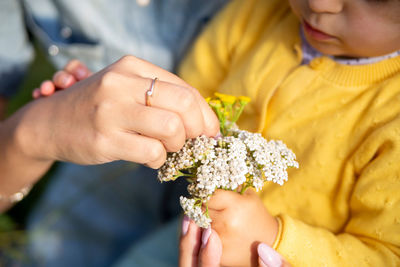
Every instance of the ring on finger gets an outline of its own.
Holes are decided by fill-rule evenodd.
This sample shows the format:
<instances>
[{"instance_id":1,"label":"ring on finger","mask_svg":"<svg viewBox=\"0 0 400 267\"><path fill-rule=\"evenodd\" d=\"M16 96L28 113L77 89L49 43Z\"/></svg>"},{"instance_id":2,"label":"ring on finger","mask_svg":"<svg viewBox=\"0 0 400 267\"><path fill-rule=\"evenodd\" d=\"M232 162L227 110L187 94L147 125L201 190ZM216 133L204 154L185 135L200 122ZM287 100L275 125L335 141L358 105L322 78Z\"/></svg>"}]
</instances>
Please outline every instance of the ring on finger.
<instances>
[{"instance_id":1,"label":"ring on finger","mask_svg":"<svg viewBox=\"0 0 400 267\"><path fill-rule=\"evenodd\" d=\"M146 106L147 106L151 107L152 105L152 98L154 93L156 81L159 79L157 77L153 79L151 85L150 89L147 91L146 92L145 98L146 96L145 102Z\"/></svg>"}]
</instances>

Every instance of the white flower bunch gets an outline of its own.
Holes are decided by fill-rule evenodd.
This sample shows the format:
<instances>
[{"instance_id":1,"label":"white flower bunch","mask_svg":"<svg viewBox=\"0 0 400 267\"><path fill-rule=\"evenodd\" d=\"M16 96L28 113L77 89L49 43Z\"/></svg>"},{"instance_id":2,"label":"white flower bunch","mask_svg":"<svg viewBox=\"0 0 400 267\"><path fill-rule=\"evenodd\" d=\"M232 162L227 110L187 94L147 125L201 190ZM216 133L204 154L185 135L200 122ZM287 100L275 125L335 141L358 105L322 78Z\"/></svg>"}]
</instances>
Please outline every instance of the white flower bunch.
<instances>
[{"instance_id":1,"label":"white flower bunch","mask_svg":"<svg viewBox=\"0 0 400 267\"><path fill-rule=\"evenodd\" d=\"M259 191L268 180L281 185L288 179L287 168L292 167L298 168L294 153L281 141L267 141L258 133L251 133L237 128L234 122L228 120L233 117L238 118L234 111L243 111L243 106L247 103L241 97L227 103L233 116L226 118L227 110L226 98L232 96L217 95L217 100L211 99L218 104L219 112L215 112L219 115L224 114L224 119L220 119L222 136L215 138L210 138L203 136L187 140L184 146L180 151L169 154L165 163L158 172L159 181L171 181L183 176L189 181L188 190L190 198L180 196L180 203L186 215L193 220L201 227L206 228L210 226L211 220L208 214L207 203L212 194L218 189L230 190L244 193L247 188L252 187ZM236 105L236 109L234 108L238 101L242 101L241 105ZM206 211L201 210L204 204ZM215 109L215 106L211 105Z\"/></svg>"}]
</instances>

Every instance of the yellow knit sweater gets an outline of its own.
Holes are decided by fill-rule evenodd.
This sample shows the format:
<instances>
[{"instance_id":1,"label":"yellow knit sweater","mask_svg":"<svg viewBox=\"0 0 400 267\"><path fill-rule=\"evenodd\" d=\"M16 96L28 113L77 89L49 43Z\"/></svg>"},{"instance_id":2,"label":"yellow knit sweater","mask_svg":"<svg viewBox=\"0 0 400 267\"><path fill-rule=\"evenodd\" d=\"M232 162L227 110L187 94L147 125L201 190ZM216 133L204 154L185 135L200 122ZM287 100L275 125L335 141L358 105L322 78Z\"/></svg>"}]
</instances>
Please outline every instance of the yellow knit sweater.
<instances>
[{"instance_id":1,"label":"yellow knit sweater","mask_svg":"<svg viewBox=\"0 0 400 267\"><path fill-rule=\"evenodd\" d=\"M283 140L297 155L300 168L289 170L289 181L282 187L268 183L260 195L269 211L274 215L281 217L282 225L274 247L294 266L400 266L400 57L394 58L369 65L355 66L341 65L326 57L316 58L308 65L300 65L302 56L300 48L299 23L286 2L281 0L237 0L231 2L201 35L180 68L181 76L208 97L216 91L228 94L249 96L252 100L240 121L241 128L262 133L266 138Z\"/></svg>"}]
</instances>

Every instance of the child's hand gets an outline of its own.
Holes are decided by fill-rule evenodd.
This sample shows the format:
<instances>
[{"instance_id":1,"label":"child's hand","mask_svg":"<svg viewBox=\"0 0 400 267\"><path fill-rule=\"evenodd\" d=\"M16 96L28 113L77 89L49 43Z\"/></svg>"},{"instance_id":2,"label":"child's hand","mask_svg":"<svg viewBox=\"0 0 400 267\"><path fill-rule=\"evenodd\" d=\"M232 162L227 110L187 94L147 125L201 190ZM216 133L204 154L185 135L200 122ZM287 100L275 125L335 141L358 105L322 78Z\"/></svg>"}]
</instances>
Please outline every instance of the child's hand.
<instances>
[{"instance_id":1,"label":"child's hand","mask_svg":"<svg viewBox=\"0 0 400 267\"><path fill-rule=\"evenodd\" d=\"M221 265L222 247L221 239L219 237L218 233L210 228L201 230L202 229L198 226L185 215L182 224L182 229L179 250L179 267L208 267L227 266L225 265ZM264 243L260 243L257 247L258 257L258 267L291 267L291 265L281 257L281 255Z\"/></svg>"},{"instance_id":2,"label":"child's hand","mask_svg":"<svg viewBox=\"0 0 400 267\"><path fill-rule=\"evenodd\" d=\"M278 223L275 217L269 214L262 202L252 189L248 189L243 195L231 191L217 190L210 200L208 206L209 210L209 214L212 220L212 227L218 234L222 241L223 247L223 252L221 261L221 265L226 266L257 266L257 245L261 242L271 246L275 240L278 230Z\"/></svg>"},{"instance_id":3,"label":"child's hand","mask_svg":"<svg viewBox=\"0 0 400 267\"><path fill-rule=\"evenodd\" d=\"M49 96L53 94L58 90L62 90L68 88L74 84L78 81L85 79L91 75L91 72L84 64L77 60L70 60L64 68L65 69L59 71L54 74L52 80L47 80L41 83L40 88L33 89L32 95L34 99L42 97Z\"/></svg>"}]
</instances>

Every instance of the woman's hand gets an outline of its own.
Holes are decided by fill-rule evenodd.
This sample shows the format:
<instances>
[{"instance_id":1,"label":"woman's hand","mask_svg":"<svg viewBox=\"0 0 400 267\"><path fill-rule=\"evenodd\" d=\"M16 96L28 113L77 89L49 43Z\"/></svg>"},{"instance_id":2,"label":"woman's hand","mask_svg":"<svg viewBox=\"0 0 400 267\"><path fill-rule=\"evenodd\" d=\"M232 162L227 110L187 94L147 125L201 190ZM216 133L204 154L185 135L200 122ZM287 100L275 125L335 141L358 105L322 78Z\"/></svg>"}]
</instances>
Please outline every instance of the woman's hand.
<instances>
[{"instance_id":1,"label":"woman's hand","mask_svg":"<svg viewBox=\"0 0 400 267\"><path fill-rule=\"evenodd\" d=\"M132 56L126 56L108 67L73 85L67 90L61 91L49 98L43 98L36 101L28 107L34 111L22 117L23 123L20 131L20 140L25 152L37 157L70 161L82 164L92 164L103 163L115 160L126 160L146 164L154 169L161 166L165 160L166 151L178 151L183 145L186 138L192 138L202 134L210 136L217 134L219 127L217 118L197 91L176 76L156 66ZM153 77L158 77L151 107L145 106L145 93L150 87Z\"/></svg>"},{"instance_id":2,"label":"woman's hand","mask_svg":"<svg viewBox=\"0 0 400 267\"><path fill-rule=\"evenodd\" d=\"M164 163L167 151L178 151L187 139L201 135L214 136L219 132L219 121L206 102L197 91L173 74L147 62L132 56L126 56L99 72L78 82L68 81L73 85L67 90L62 90L50 97L41 98L26 105L6 120L0 123L0 174L0 194L6 196L13 194L25 186L35 183L48 169L55 160L74 162L80 164L96 164L110 162L116 160L125 160L145 164L156 169ZM155 77L159 78L156 84L151 107L145 105L145 95Z\"/></svg>"},{"instance_id":3,"label":"woman's hand","mask_svg":"<svg viewBox=\"0 0 400 267\"><path fill-rule=\"evenodd\" d=\"M221 240L216 231L212 230L211 228L203 230L185 216L182 223L182 231L180 243L179 267L208 267L229 266L227 265L220 265L223 249ZM258 257L258 262L252 266L269 267L291 267L291 265L282 258L277 252L267 245L263 243L258 243L257 247Z\"/></svg>"}]
</instances>

